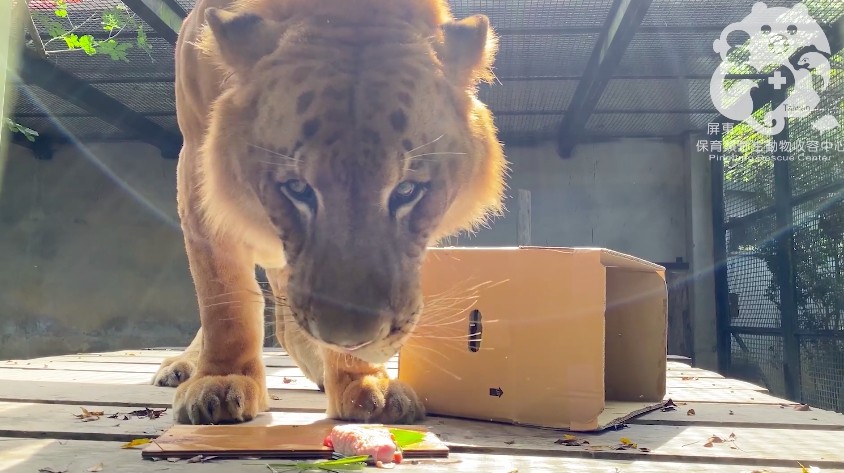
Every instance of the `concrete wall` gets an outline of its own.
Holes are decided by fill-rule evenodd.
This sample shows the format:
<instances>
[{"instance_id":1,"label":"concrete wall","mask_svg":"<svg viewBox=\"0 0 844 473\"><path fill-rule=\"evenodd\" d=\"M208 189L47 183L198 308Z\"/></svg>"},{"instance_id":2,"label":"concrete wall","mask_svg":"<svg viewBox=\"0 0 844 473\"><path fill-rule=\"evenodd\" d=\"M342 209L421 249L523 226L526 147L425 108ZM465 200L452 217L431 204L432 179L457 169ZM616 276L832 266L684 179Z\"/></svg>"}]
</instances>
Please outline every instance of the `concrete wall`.
<instances>
[{"instance_id":1,"label":"concrete wall","mask_svg":"<svg viewBox=\"0 0 844 473\"><path fill-rule=\"evenodd\" d=\"M531 191L532 244L537 245L605 247L657 262L673 262L677 257L686 259L686 213L687 183L684 178L684 152L682 144L630 139L613 142L580 145L572 158L565 160L558 157L552 144L534 148L507 148L512 167L507 215L495 221L491 228L481 230L476 235L458 238L457 244L463 246L516 245L517 239L518 203L516 197L518 188Z\"/></svg>"},{"instance_id":2,"label":"concrete wall","mask_svg":"<svg viewBox=\"0 0 844 473\"><path fill-rule=\"evenodd\" d=\"M82 149L67 146L57 151L52 161L36 161L27 149L12 144L0 190L0 347L0 358L30 357L73 352L187 344L198 325L193 290L175 210L175 162L163 160L155 148L134 144L100 144Z\"/></svg>"},{"instance_id":3,"label":"concrete wall","mask_svg":"<svg viewBox=\"0 0 844 473\"><path fill-rule=\"evenodd\" d=\"M52 161L37 161L25 148L12 147L0 193L0 295L0 359L85 351L188 344L198 323L193 292L175 209L175 162L163 160L155 149L142 144L96 144L83 149L68 147L59 150ZM637 140L581 145L569 161L558 158L551 143L535 148L507 148L512 167L509 193L516 197L518 188L532 191L532 244L606 247L658 262L670 262L679 257L687 260L688 164L682 144ZM509 213L472 237L460 237L457 245L517 245L517 201L508 199Z\"/></svg>"}]
</instances>

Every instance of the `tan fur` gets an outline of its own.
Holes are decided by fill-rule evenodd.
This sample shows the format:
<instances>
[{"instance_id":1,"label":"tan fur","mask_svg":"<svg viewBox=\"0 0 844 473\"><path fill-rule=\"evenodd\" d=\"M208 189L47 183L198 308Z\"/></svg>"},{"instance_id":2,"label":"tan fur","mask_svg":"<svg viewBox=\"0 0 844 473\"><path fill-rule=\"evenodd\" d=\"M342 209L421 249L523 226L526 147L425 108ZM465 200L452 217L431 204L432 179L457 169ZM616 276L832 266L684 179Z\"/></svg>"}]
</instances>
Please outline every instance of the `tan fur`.
<instances>
[{"instance_id":1,"label":"tan fur","mask_svg":"<svg viewBox=\"0 0 844 473\"><path fill-rule=\"evenodd\" d=\"M212 423L248 420L269 407L261 355L264 336L263 301L254 277L254 265L265 267L276 301L276 337L309 378L327 391L329 417L370 422L414 422L424 417L424 407L410 388L388 377L382 363L395 354L416 326L422 309L418 275L425 248L446 235L476 228L502 209L506 164L490 111L476 97L477 82L489 79L497 44L484 16L454 21L444 0L200 0L183 24L176 50L176 93L178 121L185 140L178 167L178 203L188 257L197 292L202 327L186 352L163 362L152 383L178 387L173 405L179 423Z\"/></svg>"}]
</instances>

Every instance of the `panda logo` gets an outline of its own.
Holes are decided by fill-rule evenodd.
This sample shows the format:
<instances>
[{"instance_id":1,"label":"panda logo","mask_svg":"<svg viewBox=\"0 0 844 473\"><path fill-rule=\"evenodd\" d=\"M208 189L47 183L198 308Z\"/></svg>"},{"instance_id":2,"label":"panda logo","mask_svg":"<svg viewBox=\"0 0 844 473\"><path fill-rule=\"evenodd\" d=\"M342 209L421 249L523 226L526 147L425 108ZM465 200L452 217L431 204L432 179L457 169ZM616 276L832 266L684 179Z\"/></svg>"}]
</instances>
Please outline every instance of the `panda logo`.
<instances>
[{"instance_id":1,"label":"panda logo","mask_svg":"<svg viewBox=\"0 0 844 473\"><path fill-rule=\"evenodd\" d=\"M749 15L739 22L733 23L726 27L713 45L714 51L720 55L721 61L710 82L710 93L716 109L725 117L746 123L759 133L771 136L783 131L787 118L802 118L812 113L820 103L820 94L829 86L831 52L828 40L818 23L812 18L804 4L798 4L791 8L779 7L768 8L764 2L757 2ZM782 65L791 72L795 84L788 97L777 108L766 113L761 123L752 116L754 106L751 91L758 86L757 82L749 79L727 80L726 76L731 73L765 73ZM814 122L813 126L822 132L837 128L840 123L831 115L825 115ZM749 40L739 46L730 46L727 40L730 34L741 30L749 35ZM767 80L775 90L785 89L787 80L778 70ZM795 67L789 59L800 50L811 47L815 49L801 55ZM814 74L820 78L820 84L817 89Z\"/></svg>"}]
</instances>

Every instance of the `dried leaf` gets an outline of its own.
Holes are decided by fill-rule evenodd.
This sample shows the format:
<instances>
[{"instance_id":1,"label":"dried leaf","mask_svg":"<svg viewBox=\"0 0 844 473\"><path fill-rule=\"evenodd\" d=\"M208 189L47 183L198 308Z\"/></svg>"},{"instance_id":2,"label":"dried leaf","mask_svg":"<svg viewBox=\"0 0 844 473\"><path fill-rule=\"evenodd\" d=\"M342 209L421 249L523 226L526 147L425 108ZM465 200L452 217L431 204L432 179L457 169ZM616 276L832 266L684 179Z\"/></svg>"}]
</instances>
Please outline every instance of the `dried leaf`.
<instances>
[{"instance_id":1,"label":"dried leaf","mask_svg":"<svg viewBox=\"0 0 844 473\"><path fill-rule=\"evenodd\" d=\"M705 447L713 447L713 443L712 442L708 442L703 445Z\"/></svg>"},{"instance_id":2,"label":"dried leaf","mask_svg":"<svg viewBox=\"0 0 844 473\"><path fill-rule=\"evenodd\" d=\"M587 440L579 439L574 435L568 434L564 434L563 438L559 439L554 442L556 444L568 446L577 446L588 445L589 443Z\"/></svg>"},{"instance_id":3,"label":"dried leaf","mask_svg":"<svg viewBox=\"0 0 844 473\"><path fill-rule=\"evenodd\" d=\"M801 404L797 406L794 406L794 410L799 411L811 411L811 407L806 404Z\"/></svg>"},{"instance_id":4,"label":"dried leaf","mask_svg":"<svg viewBox=\"0 0 844 473\"><path fill-rule=\"evenodd\" d=\"M728 438L730 441L734 441L736 438L736 437L735 433L730 433L730 436L729 434Z\"/></svg>"},{"instance_id":5,"label":"dried leaf","mask_svg":"<svg viewBox=\"0 0 844 473\"><path fill-rule=\"evenodd\" d=\"M696 380L699 378L695 377L687 376L688 377L683 377L680 379L688 381L689 380Z\"/></svg>"},{"instance_id":6,"label":"dried leaf","mask_svg":"<svg viewBox=\"0 0 844 473\"><path fill-rule=\"evenodd\" d=\"M644 447L640 447L639 450L639 451L643 452L648 453L651 451L649 448Z\"/></svg>"},{"instance_id":7,"label":"dried leaf","mask_svg":"<svg viewBox=\"0 0 844 473\"><path fill-rule=\"evenodd\" d=\"M285 384L289 384L295 382L295 378L283 377L283 383Z\"/></svg>"},{"instance_id":8,"label":"dried leaf","mask_svg":"<svg viewBox=\"0 0 844 473\"><path fill-rule=\"evenodd\" d=\"M108 418L113 419L119 418L118 417L119 413L115 413L115 414L108 416Z\"/></svg>"},{"instance_id":9,"label":"dried leaf","mask_svg":"<svg viewBox=\"0 0 844 473\"><path fill-rule=\"evenodd\" d=\"M179 462L180 460L180 458L176 457L168 457L166 460L169 462L174 463Z\"/></svg>"},{"instance_id":10,"label":"dried leaf","mask_svg":"<svg viewBox=\"0 0 844 473\"><path fill-rule=\"evenodd\" d=\"M709 437L707 441L713 443L723 443L724 441L724 439L716 435L713 435Z\"/></svg>"},{"instance_id":11,"label":"dried leaf","mask_svg":"<svg viewBox=\"0 0 844 473\"><path fill-rule=\"evenodd\" d=\"M90 472L101 472L103 469L103 463L101 462L96 465L88 468L87 471Z\"/></svg>"},{"instance_id":12,"label":"dried leaf","mask_svg":"<svg viewBox=\"0 0 844 473\"><path fill-rule=\"evenodd\" d=\"M121 448L133 448L150 443L152 439L146 438L138 438L121 446Z\"/></svg>"},{"instance_id":13,"label":"dried leaf","mask_svg":"<svg viewBox=\"0 0 844 473\"><path fill-rule=\"evenodd\" d=\"M515 444L515 440L508 440L510 441L505 441L503 442L507 445L511 445Z\"/></svg>"},{"instance_id":14,"label":"dried leaf","mask_svg":"<svg viewBox=\"0 0 844 473\"><path fill-rule=\"evenodd\" d=\"M89 421L98 420L100 415L101 416L105 415L103 411L89 411L85 408L80 406L81 411L82 409L82 414L74 414L75 417L84 421Z\"/></svg>"},{"instance_id":15,"label":"dried leaf","mask_svg":"<svg viewBox=\"0 0 844 473\"><path fill-rule=\"evenodd\" d=\"M664 403L664 407L676 407L676 405L672 399L670 398Z\"/></svg>"},{"instance_id":16,"label":"dried leaf","mask_svg":"<svg viewBox=\"0 0 844 473\"><path fill-rule=\"evenodd\" d=\"M59 470L48 467L44 467L46 468L40 468L37 473L66 473L69 471L66 469L61 469Z\"/></svg>"},{"instance_id":17,"label":"dried leaf","mask_svg":"<svg viewBox=\"0 0 844 473\"><path fill-rule=\"evenodd\" d=\"M731 409L729 412L729 415L734 415L734 413Z\"/></svg>"},{"instance_id":18,"label":"dried leaf","mask_svg":"<svg viewBox=\"0 0 844 473\"><path fill-rule=\"evenodd\" d=\"M695 410L693 409L689 409L687 412L687 416L695 416L696 414Z\"/></svg>"},{"instance_id":19,"label":"dried leaf","mask_svg":"<svg viewBox=\"0 0 844 473\"><path fill-rule=\"evenodd\" d=\"M271 395L271 399L276 400L280 400L281 398L279 396L275 395Z\"/></svg>"}]
</instances>

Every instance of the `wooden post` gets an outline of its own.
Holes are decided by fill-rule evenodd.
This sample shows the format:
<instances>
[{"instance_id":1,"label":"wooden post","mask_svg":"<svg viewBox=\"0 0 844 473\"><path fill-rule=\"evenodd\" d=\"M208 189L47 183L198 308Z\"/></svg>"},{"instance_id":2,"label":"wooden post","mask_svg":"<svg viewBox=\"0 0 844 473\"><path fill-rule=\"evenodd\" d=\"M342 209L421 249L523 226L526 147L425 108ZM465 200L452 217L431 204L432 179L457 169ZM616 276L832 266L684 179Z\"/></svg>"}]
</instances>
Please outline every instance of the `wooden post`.
<instances>
[{"instance_id":1,"label":"wooden post","mask_svg":"<svg viewBox=\"0 0 844 473\"><path fill-rule=\"evenodd\" d=\"M531 245L531 194L530 190L518 189L518 246L527 246Z\"/></svg>"}]
</instances>

